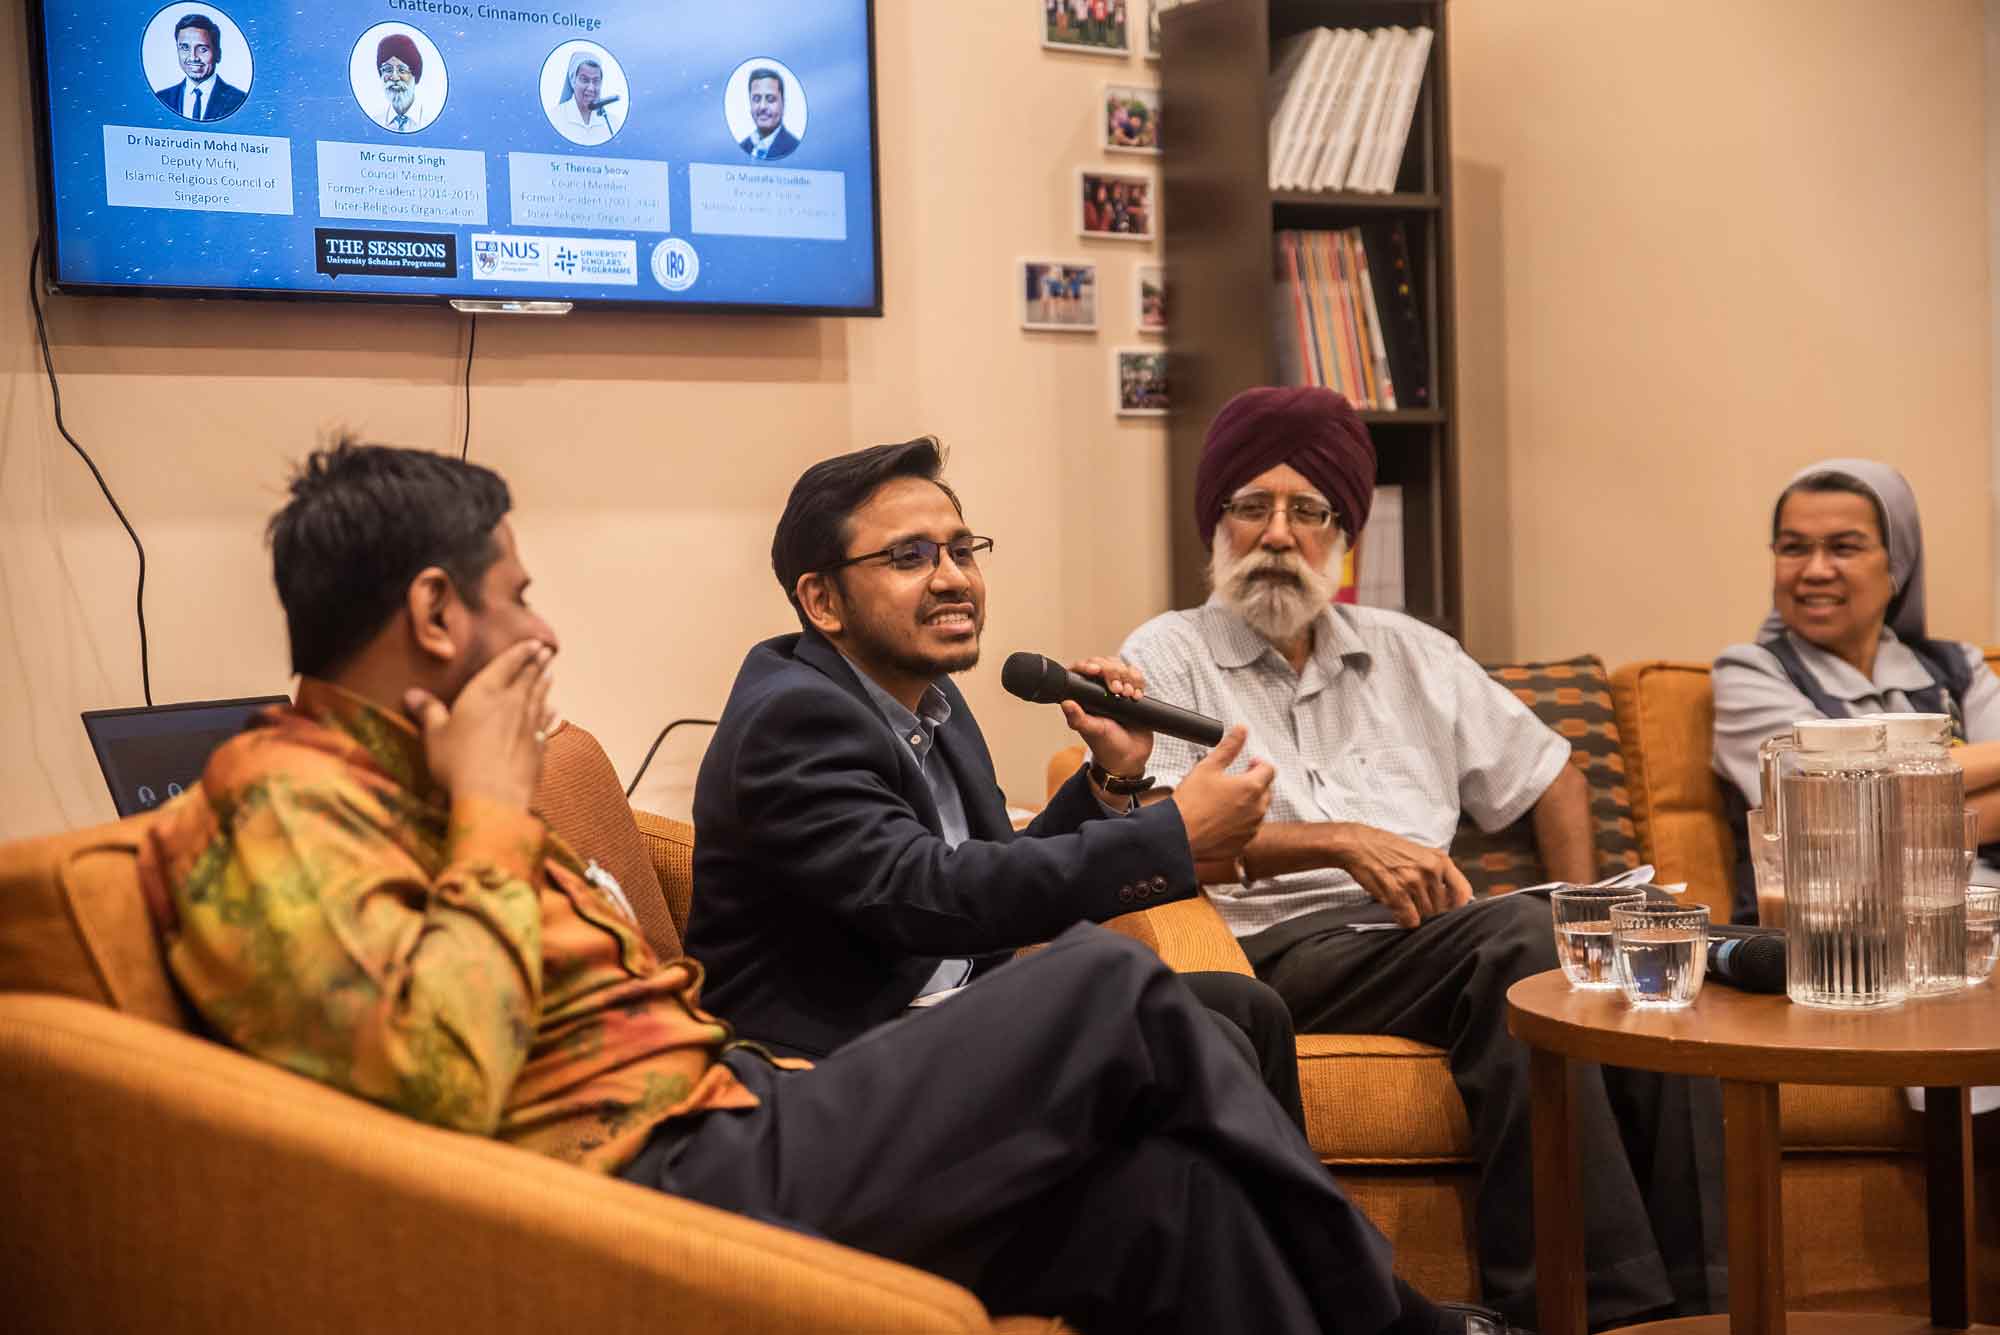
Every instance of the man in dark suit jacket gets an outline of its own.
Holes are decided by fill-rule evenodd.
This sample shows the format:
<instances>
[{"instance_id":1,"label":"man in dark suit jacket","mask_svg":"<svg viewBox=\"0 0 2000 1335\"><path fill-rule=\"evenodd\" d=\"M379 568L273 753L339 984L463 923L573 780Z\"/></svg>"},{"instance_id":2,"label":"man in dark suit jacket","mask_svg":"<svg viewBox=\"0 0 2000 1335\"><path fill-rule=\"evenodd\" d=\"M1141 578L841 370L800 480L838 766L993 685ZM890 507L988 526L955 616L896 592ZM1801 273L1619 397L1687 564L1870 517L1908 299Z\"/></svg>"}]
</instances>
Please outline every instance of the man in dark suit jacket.
<instances>
[{"instance_id":1,"label":"man in dark suit jacket","mask_svg":"<svg viewBox=\"0 0 2000 1335\"><path fill-rule=\"evenodd\" d=\"M1298 1127L1296 1056L1282 1003L1255 979L1236 974L1180 975L1148 1001L1088 1003L1029 976L1045 956L1119 941L1087 923L1196 894L1195 860L1229 862L1260 826L1272 773L1262 760L1232 776L1244 733L1236 728L1168 801L1136 805L1153 739L1065 704L1065 717L1093 754L1017 839L982 735L949 675L976 662L985 598L979 560L992 544L967 530L934 439L863 450L813 466L797 483L773 541L773 566L804 627L749 653L701 766L695 801L694 894L686 946L707 964L706 1003L731 1016L744 1037L818 1057L822 1071L903 1054L867 1077L867 1102L902 1117L902 1141L918 1146L934 1120L976 1107L994 1142L954 1161L943 1195L977 1199L1074 1149L1071 1129L1035 1119L1037 1088L1008 1093L1010 1082L1060 1085L1080 1127L1103 1119L1096 1098L1072 1078L1131 1040L1098 1033L1098 1011L1132 1005L1139 1025L1203 1013L1184 1004L1187 989L1209 1007L1210 1033L1168 1020L1199 1045L1219 1032L1286 1093L1293 1129L1259 1105L1271 1148L1312 1157ZM1203 1272L1218 1262L1171 1203L1208 1188L1177 1176L1164 1190L1150 1171L1119 1202L1121 1222L1152 1217L1157 1249ZM950 1042L973 1047L977 1066L1036 1034L1052 1039L1054 1051L1008 1081L975 1090L909 1039L940 1034L958 1016ZM1398 1281L1399 1333L1501 1335L1506 1325L1486 1310L1432 1304ZM1070 1280L1080 1271L1110 1278L1132 1267L1078 1237L1054 1252ZM1075 664L1122 695L1142 692L1143 677L1115 659ZM1217 1320L1217 1329L1309 1329L1310 1322L1247 1309ZM1087 1330L1150 1326L1157 1318L1107 1310L1080 1317ZM1246 1270L1224 1287L1252 1306L1265 1281ZM1322 1199L1304 1213L1344 1227L1350 1203ZM1054 937L1057 943L1028 963L1009 963L1015 948ZM1316 1327L1364 1330L1379 1320L1357 1312ZM1270 1188L1223 1166L1233 1188L1264 1195ZM1387 1263L1386 1251L1360 1261L1361 1274ZM1079 1198L1076 1218L1090 1219L1101 1206Z\"/></svg>"},{"instance_id":2,"label":"man in dark suit jacket","mask_svg":"<svg viewBox=\"0 0 2000 1335\"><path fill-rule=\"evenodd\" d=\"M759 67L751 72L748 81L748 96L754 132L739 142L739 147L753 159L774 161L787 157L799 147L800 140L783 125L785 98L785 84L782 72L768 67Z\"/></svg>"},{"instance_id":3,"label":"man in dark suit jacket","mask_svg":"<svg viewBox=\"0 0 2000 1335\"><path fill-rule=\"evenodd\" d=\"M1093 755L1017 838L985 742L964 698L945 675L974 661L985 594L976 555L983 548L936 477L942 459L929 439L828 460L801 478L774 542L774 562L800 610L803 632L756 645L746 659L699 773L695 797L694 895L687 947L708 966L708 999L748 1036L793 1053L817 1056L1005 965L1017 948L1050 939L1081 920L1094 922L1197 894L1196 857L1228 863L1261 820L1268 766L1224 774L1241 743L1225 741L1196 791L1143 807L1134 802L1152 737L1066 707ZM1263 985L1236 973L1183 976L1298 1121L1296 1050L1283 1009ZM1132 694L1144 679L1113 659L1076 665Z\"/></svg>"},{"instance_id":4,"label":"man in dark suit jacket","mask_svg":"<svg viewBox=\"0 0 2000 1335\"><path fill-rule=\"evenodd\" d=\"M245 102L247 94L224 81L215 71L222 52L219 26L208 15L193 11L179 19L175 29L176 57L185 76L184 80L155 90L157 99L172 112L186 119L204 122L219 121L236 112Z\"/></svg>"}]
</instances>

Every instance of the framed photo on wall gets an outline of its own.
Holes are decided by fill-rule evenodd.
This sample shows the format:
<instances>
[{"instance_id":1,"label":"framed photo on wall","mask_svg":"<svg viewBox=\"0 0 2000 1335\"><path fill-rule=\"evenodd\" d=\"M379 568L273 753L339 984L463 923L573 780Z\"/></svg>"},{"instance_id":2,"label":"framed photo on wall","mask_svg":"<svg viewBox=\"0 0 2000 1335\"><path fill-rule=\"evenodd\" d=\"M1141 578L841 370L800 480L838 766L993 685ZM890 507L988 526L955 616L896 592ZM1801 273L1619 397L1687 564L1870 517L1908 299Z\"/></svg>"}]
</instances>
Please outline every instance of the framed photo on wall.
<instances>
[{"instance_id":1,"label":"framed photo on wall","mask_svg":"<svg viewBox=\"0 0 2000 1335\"><path fill-rule=\"evenodd\" d=\"M1128 5L1146 0L1034 0L1041 11L1042 44L1046 49L1079 51L1123 57L1129 52Z\"/></svg>"},{"instance_id":2,"label":"framed photo on wall","mask_svg":"<svg viewBox=\"0 0 2000 1335\"><path fill-rule=\"evenodd\" d=\"M1160 89L1151 86L1108 82L1104 87L1102 146L1106 151L1157 156L1161 151L1160 128Z\"/></svg>"},{"instance_id":3,"label":"framed photo on wall","mask_svg":"<svg viewBox=\"0 0 2000 1335\"><path fill-rule=\"evenodd\" d=\"M1160 348L1121 347L1113 349L1114 369L1114 394L1116 414L1123 417L1146 416L1165 416L1169 410L1167 352Z\"/></svg>"},{"instance_id":4,"label":"framed photo on wall","mask_svg":"<svg viewBox=\"0 0 2000 1335\"><path fill-rule=\"evenodd\" d=\"M1097 329L1098 282L1095 263L1067 260L1023 259L1016 266L1017 286L1022 302L1021 325L1023 329L1066 332L1088 332Z\"/></svg>"},{"instance_id":5,"label":"framed photo on wall","mask_svg":"<svg viewBox=\"0 0 2000 1335\"><path fill-rule=\"evenodd\" d=\"M1087 238L1152 241L1157 234L1157 186L1151 174L1079 167L1077 173L1078 234Z\"/></svg>"},{"instance_id":6,"label":"framed photo on wall","mask_svg":"<svg viewBox=\"0 0 2000 1335\"><path fill-rule=\"evenodd\" d=\"M1163 266L1142 264L1135 267L1134 287L1135 303L1135 327L1139 332L1165 334L1167 330L1166 292Z\"/></svg>"},{"instance_id":7,"label":"framed photo on wall","mask_svg":"<svg viewBox=\"0 0 2000 1335\"><path fill-rule=\"evenodd\" d=\"M1161 58L1160 16L1165 10L1175 7L1182 0L1141 0L1145 8L1145 17L1142 53L1145 59L1156 60Z\"/></svg>"}]
</instances>

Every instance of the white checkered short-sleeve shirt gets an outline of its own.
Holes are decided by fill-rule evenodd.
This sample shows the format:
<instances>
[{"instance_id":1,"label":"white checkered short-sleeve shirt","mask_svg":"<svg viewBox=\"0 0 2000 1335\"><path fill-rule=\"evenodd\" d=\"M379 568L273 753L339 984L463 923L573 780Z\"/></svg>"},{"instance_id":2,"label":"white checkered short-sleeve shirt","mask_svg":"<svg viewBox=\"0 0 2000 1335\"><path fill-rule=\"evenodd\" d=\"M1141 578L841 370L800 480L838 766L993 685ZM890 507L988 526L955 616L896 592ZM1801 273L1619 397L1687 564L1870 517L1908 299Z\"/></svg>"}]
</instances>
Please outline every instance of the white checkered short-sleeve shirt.
<instances>
[{"instance_id":1,"label":"white checkered short-sleeve shirt","mask_svg":"<svg viewBox=\"0 0 2000 1335\"><path fill-rule=\"evenodd\" d=\"M1203 607L1161 614L1131 633L1120 655L1145 673L1148 694L1249 729L1245 756L1267 758L1277 769L1268 820L1279 822L1350 821L1383 829L1429 847L1448 849L1463 810L1487 831L1499 830L1527 812L1561 772L1571 748L1512 694L1491 679L1450 637L1398 612L1348 605L1330 606L1315 623L1314 649L1301 674L1236 614L1213 597ZM1367 893L1344 871L1325 869L1260 880L1246 886L1209 887L1211 897L1234 933L1244 937L1306 912L1367 902ZM1157 734L1149 771L1164 785L1176 784L1206 751L1192 744Z\"/></svg>"}]
</instances>

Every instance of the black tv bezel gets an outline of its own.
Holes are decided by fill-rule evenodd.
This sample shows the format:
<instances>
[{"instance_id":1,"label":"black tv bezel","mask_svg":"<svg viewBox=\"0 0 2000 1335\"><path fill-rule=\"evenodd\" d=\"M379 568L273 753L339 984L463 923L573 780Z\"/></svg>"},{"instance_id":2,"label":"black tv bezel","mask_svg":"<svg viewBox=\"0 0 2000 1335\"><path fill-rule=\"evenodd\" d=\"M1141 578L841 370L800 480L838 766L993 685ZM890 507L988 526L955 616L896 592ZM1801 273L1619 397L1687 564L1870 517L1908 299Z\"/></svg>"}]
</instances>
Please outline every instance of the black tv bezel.
<instances>
[{"instance_id":1,"label":"black tv bezel","mask_svg":"<svg viewBox=\"0 0 2000 1335\"><path fill-rule=\"evenodd\" d=\"M859 306L618 300L609 298L519 297L489 293L345 293L304 289L272 290L62 282L59 273L49 95L45 71L47 46L43 0L27 0L28 34L30 41L40 219L47 290L67 296L107 296L148 299L411 305L453 310L451 302L561 301L570 303L571 312L619 311L669 315L737 315L856 318L880 318L884 312L882 245L879 69L877 56L875 0L864 0L868 70L873 293L871 304Z\"/></svg>"}]
</instances>

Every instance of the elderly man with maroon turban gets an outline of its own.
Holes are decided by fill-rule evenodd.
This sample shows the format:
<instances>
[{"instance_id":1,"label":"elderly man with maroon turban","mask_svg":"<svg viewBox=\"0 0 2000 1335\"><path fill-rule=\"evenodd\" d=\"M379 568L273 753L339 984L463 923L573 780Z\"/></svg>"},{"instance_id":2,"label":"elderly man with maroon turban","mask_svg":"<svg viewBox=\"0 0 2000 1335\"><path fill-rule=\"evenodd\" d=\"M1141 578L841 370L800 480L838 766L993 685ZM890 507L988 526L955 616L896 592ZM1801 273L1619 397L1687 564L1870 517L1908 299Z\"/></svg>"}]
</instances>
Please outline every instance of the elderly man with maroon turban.
<instances>
[{"instance_id":1,"label":"elderly man with maroon turban","mask_svg":"<svg viewBox=\"0 0 2000 1335\"><path fill-rule=\"evenodd\" d=\"M384 108L375 114L376 123L385 129L398 133L412 133L425 129L434 117L435 111L420 94L419 88L423 75L423 56L414 38L406 32L392 32L377 43L376 64L384 95Z\"/></svg>"},{"instance_id":2,"label":"elderly man with maroon turban","mask_svg":"<svg viewBox=\"0 0 2000 1335\"><path fill-rule=\"evenodd\" d=\"M1564 741L1493 680L1448 636L1396 611L1333 603L1342 555L1364 532L1374 490L1375 452L1363 422L1343 396L1319 387L1249 389L1226 405L1210 427L1196 480L1197 525L1210 544L1212 596L1202 607L1162 614L1134 631L1121 650L1157 697L1249 728L1246 755L1270 760L1277 770L1268 820L1234 865L1201 868L1211 897L1259 974L1287 1002L1300 1032L1380 1033L1442 1046L1468 1111L1481 1177L1475 1218L1485 1299L1524 1325L1534 1306L1527 1049L1506 1032L1504 992L1517 979L1556 967L1549 904L1537 896L1512 896L1477 902L1447 852L1462 811L1491 831L1529 815L1547 871L1560 880L1589 881L1594 864L1585 786ZM1629 1071L1587 1071L1579 1095L1591 1325L1712 1309L1725 1286L1719 1193L1719 1097L1713 1086ZM1157 736L1149 771L1168 790L1203 754L1191 744Z\"/></svg>"}]
</instances>

